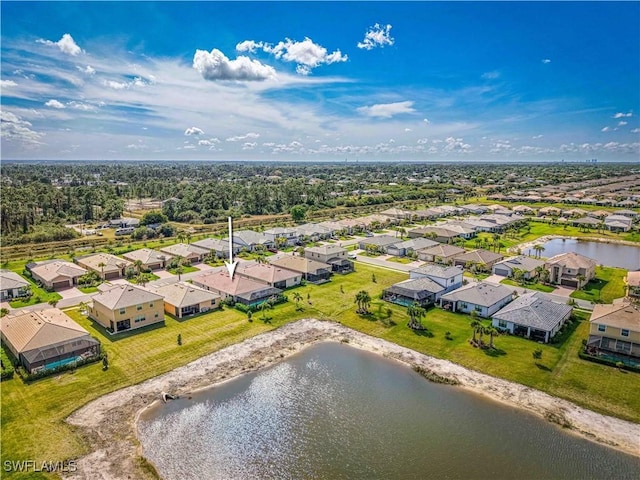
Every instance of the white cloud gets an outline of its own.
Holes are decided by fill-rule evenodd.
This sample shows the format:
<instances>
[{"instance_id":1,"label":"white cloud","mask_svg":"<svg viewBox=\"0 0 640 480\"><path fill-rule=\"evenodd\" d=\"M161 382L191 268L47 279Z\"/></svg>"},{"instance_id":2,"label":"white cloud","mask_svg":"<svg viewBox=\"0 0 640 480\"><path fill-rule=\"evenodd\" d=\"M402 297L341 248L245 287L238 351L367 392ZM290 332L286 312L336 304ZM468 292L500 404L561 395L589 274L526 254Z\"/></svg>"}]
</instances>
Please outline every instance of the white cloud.
<instances>
[{"instance_id":1,"label":"white cloud","mask_svg":"<svg viewBox=\"0 0 640 480\"><path fill-rule=\"evenodd\" d=\"M85 111L96 111L96 106L94 105L76 101L70 101L72 102L68 102L68 105L75 109Z\"/></svg>"},{"instance_id":2,"label":"white cloud","mask_svg":"<svg viewBox=\"0 0 640 480\"><path fill-rule=\"evenodd\" d=\"M606 126L602 128L601 131L602 132L607 132L611 130L610 127Z\"/></svg>"},{"instance_id":3,"label":"white cloud","mask_svg":"<svg viewBox=\"0 0 640 480\"><path fill-rule=\"evenodd\" d=\"M618 124L618 126L624 126L628 124L628 122L624 121L619 121Z\"/></svg>"},{"instance_id":4,"label":"white cloud","mask_svg":"<svg viewBox=\"0 0 640 480\"><path fill-rule=\"evenodd\" d=\"M547 64L551 63L551 60L547 58L543 59L542 62L543 64Z\"/></svg>"},{"instance_id":5,"label":"white cloud","mask_svg":"<svg viewBox=\"0 0 640 480\"><path fill-rule=\"evenodd\" d=\"M245 135L239 136L235 136L227 138L226 139L225 141L230 142L234 142L243 140L248 139L252 139L259 138L260 134L252 132L250 132Z\"/></svg>"},{"instance_id":6,"label":"white cloud","mask_svg":"<svg viewBox=\"0 0 640 480\"><path fill-rule=\"evenodd\" d=\"M632 112L622 113L623 112L619 112L614 115L613 116L612 118L616 119L620 118L631 117L633 116Z\"/></svg>"},{"instance_id":7,"label":"white cloud","mask_svg":"<svg viewBox=\"0 0 640 480\"><path fill-rule=\"evenodd\" d=\"M95 75L96 71L94 68L88 65L84 68L80 66L75 67L81 72L86 74L87 75L91 75L89 76Z\"/></svg>"},{"instance_id":8,"label":"white cloud","mask_svg":"<svg viewBox=\"0 0 640 480\"><path fill-rule=\"evenodd\" d=\"M428 143L428 139L426 138L422 138L417 140L417 144L422 145L424 145Z\"/></svg>"},{"instance_id":9,"label":"white cloud","mask_svg":"<svg viewBox=\"0 0 640 480\"><path fill-rule=\"evenodd\" d=\"M414 112L413 101L404 101L402 102L398 102L386 104L377 104L370 106L359 107L357 110L361 114L372 117L389 118L395 115Z\"/></svg>"},{"instance_id":10,"label":"white cloud","mask_svg":"<svg viewBox=\"0 0 640 480\"><path fill-rule=\"evenodd\" d=\"M254 54L257 49L262 49L265 43L261 42L256 42L252 40L248 40L241 42L236 45L236 51L241 52L247 51Z\"/></svg>"},{"instance_id":11,"label":"white cloud","mask_svg":"<svg viewBox=\"0 0 640 480\"><path fill-rule=\"evenodd\" d=\"M631 133L640 133L640 128L635 128L631 130Z\"/></svg>"},{"instance_id":12,"label":"white cloud","mask_svg":"<svg viewBox=\"0 0 640 480\"><path fill-rule=\"evenodd\" d=\"M482 74L481 78L487 80L492 80L496 79L500 77L500 72L496 71L489 71L491 72L486 72Z\"/></svg>"},{"instance_id":13,"label":"white cloud","mask_svg":"<svg viewBox=\"0 0 640 480\"><path fill-rule=\"evenodd\" d=\"M428 124L432 123L426 118L425 119L424 117L423 122L428 125Z\"/></svg>"},{"instance_id":14,"label":"white cloud","mask_svg":"<svg viewBox=\"0 0 640 480\"><path fill-rule=\"evenodd\" d=\"M242 150L250 150L254 149L257 145L257 143L255 142L245 142L242 146Z\"/></svg>"},{"instance_id":15,"label":"white cloud","mask_svg":"<svg viewBox=\"0 0 640 480\"><path fill-rule=\"evenodd\" d=\"M190 127L185 130L184 135L188 136L195 135L200 135L204 134L204 131L201 129L197 127Z\"/></svg>"},{"instance_id":16,"label":"white cloud","mask_svg":"<svg viewBox=\"0 0 640 480\"><path fill-rule=\"evenodd\" d=\"M405 128L404 131L407 132L412 132L412 129L410 128Z\"/></svg>"},{"instance_id":17,"label":"white cloud","mask_svg":"<svg viewBox=\"0 0 640 480\"><path fill-rule=\"evenodd\" d=\"M531 138L534 139L539 139L543 137L543 135L541 134L537 135L535 135Z\"/></svg>"},{"instance_id":18,"label":"white cloud","mask_svg":"<svg viewBox=\"0 0 640 480\"><path fill-rule=\"evenodd\" d=\"M217 138L212 138L208 140L200 140L198 141L198 145L203 146L213 146L220 143L220 140Z\"/></svg>"},{"instance_id":19,"label":"white cloud","mask_svg":"<svg viewBox=\"0 0 640 480\"><path fill-rule=\"evenodd\" d=\"M371 50L376 47L383 47L386 45L394 45L394 40L390 35L390 31L392 26L388 24L385 27L377 23L368 29L362 42L358 42L357 47L361 49Z\"/></svg>"},{"instance_id":20,"label":"white cloud","mask_svg":"<svg viewBox=\"0 0 640 480\"><path fill-rule=\"evenodd\" d=\"M4 88L13 87L17 86L17 83L11 80L0 80L0 88Z\"/></svg>"},{"instance_id":21,"label":"white cloud","mask_svg":"<svg viewBox=\"0 0 640 480\"><path fill-rule=\"evenodd\" d=\"M48 45L55 45L64 53L72 56L76 56L82 52L82 50L76 43L70 34L65 33L59 41L55 42L48 40L40 39L36 42Z\"/></svg>"},{"instance_id":22,"label":"white cloud","mask_svg":"<svg viewBox=\"0 0 640 480\"><path fill-rule=\"evenodd\" d=\"M51 108L62 109L66 108L64 104L55 99L51 99L45 103L45 107L46 106Z\"/></svg>"},{"instance_id":23,"label":"white cloud","mask_svg":"<svg viewBox=\"0 0 640 480\"><path fill-rule=\"evenodd\" d=\"M140 150L144 150L148 149L148 146L142 143L138 143L136 144L130 144L126 146L127 149Z\"/></svg>"},{"instance_id":24,"label":"white cloud","mask_svg":"<svg viewBox=\"0 0 640 480\"><path fill-rule=\"evenodd\" d=\"M214 49L209 52L202 50L196 50L193 60L193 68L197 70L205 80L213 81L218 80L261 81L276 78L276 72L274 68L251 59L245 56L240 56L233 60L228 59L219 49Z\"/></svg>"},{"instance_id":25,"label":"white cloud","mask_svg":"<svg viewBox=\"0 0 640 480\"><path fill-rule=\"evenodd\" d=\"M26 147L35 147L43 144L39 139L44 135L31 129L32 125L30 122L23 120L18 116L11 112L4 110L0 110L0 137L4 139L4 141L21 143Z\"/></svg>"},{"instance_id":26,"label":"white cloud","mask_svg":"<svg viewBox=\"0 0 640 480\"><path fill-rule=\"evenodd\" d=\"M109 88L116 90L122 90L128 88L128 84L126 83L109 80L105 80L104 82L103 80L103 85Z\"/></svg>"},{"instance_id":27,"label":"white cloud","mask_svg":"<svg viewBox=\"0 0 640 480\"><path fill-rule=\"evenodd\" d=\"M443 148L444 151L449 152L456 152L465 153L471 151L471 145L464 143L462 138L447 137L445 140L445 145Z\"/></svg>"}]
</instances>

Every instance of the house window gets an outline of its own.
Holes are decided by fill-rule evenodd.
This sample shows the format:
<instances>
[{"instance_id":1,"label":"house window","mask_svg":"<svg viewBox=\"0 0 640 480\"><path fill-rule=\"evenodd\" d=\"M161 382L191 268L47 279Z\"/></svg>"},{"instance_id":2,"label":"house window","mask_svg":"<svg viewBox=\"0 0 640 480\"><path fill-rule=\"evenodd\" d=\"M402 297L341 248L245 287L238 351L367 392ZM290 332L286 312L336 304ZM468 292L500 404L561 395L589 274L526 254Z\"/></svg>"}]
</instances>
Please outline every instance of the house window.
<instances>
[{"instance_id":1,"label":"house window","mask_svg":"<svg viewBox=\"0 0 640 480\"><path fill-rule=\"evenodd\" d=\"M134 322L136 323L143 322L147 319L146 318L144 315L140 315L140 316L135 317Z\"/></svg>"},{"instance_id":2,"label":"house window","mask_svg":"<svg viewBox=\"0 0 640 480\"><path fill-rule=\"evenodd\" d=\"M154 318L158 318L159 316L159 315L157 312L154 316Z\"/></svg>"},{"instance_id":3,"label":"house window","mask_svg":"<svg viewBox=\"0 0 640 480\"><path fill-rule=\"evenodd\" d=\"M481 312L482 311L482 307L478 305L477 306L476 304L475 309L477 312Z\"/></svg>"},{"instance_id":4,"label":"house window","mask_svg":"<svg viewBox=\"0 0 640 480\"><path fill-rule=\"evenodd\" d=\"M462 309L466 309L468 308L468 304L463 302L460 304L460 308Z\"/></svg>"},{"instance_id":5,"label":"house window","mask_svg":"<svg viewBox=\"0 0 640 480\"><path fill-rule=\"evenodd\" d=\"M627 329L621 329L621 336L623 336L628 337L629 335L629 330Z\"/></svg>"},{"instance_id":6,"label":"house window","mask_svg":"<svg viewBox=\"0 0 640 480\"><path fill-rule=\"evenodd\" d=\"M142 308L142 305L137 305L136 308L138 310L142 310L143 306Z\"/></svg>"},{"instance_id":7,"label":"house window","mask_svg":"<svg viewBox=\"0 0 640 480\"><path fill-rule=\"evenodd\" d=\"M498 322L498 326L503 329L506 329L507 327L507 322L504 320L499 320Z\"/></svg>"},{"instance_id":8,"label":"house window","mask_svg":"<svg viewBox=\"0 0 640 480\"><path fill-rule=\"evenodd\" d=\"M152 309L153 305L153 303L152 301L149 305L149 307L151 307Z\"/></svg>"},{"instance_id":9,"label":"house window","mask_svg":"<svg viewBox=\"0 0 640 480\"><path fill-rule=\"evenodd\" d=\"M123 315L126 313L126 309L125 308L121 308L119 311L120 314Z\"/></svg>"},{"instance_id":10,"label":"house window","mask_svg":"<svg viewBox=\"0 0 640 480\"><path fill-rule=\"evenodd\" d=\"M211 305L214 305L215 307L216 301L215 299L214 299L211 300Z\"/></svg>"},{"instance_id":11,"label":"house window","mask_svg":"<svg viewBox=\"0 0 640 480\"><path fill-rule=\"evenodd\" d=\"M606 330L606 326L601 324L599 324L598 327L598 331L601 332L605 332Z\"/></svg>"}]
</instances>

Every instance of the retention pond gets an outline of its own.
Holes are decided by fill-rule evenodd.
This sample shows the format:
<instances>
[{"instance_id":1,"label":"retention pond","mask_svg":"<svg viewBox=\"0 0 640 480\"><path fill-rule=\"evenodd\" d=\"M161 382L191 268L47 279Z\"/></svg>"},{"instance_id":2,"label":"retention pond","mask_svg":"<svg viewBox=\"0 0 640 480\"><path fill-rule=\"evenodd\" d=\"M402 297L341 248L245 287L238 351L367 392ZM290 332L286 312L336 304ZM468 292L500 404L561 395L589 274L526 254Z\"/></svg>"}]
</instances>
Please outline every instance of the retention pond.
<instances>
[{"instance_id":1,"label":"retention pond","mask_svg":"<svg viewBox=\"0 0 640 480\"><path fill-rule=\"evenodd\" d=\"M628 270L635 270L640 269L640 246L629 245L564 238L556 238L541 244L544 248L542 255L549 258L562 253L574 252L596 260L598 264L608 266L624 268ZM535 251L531 249L525 253L533 255Z\"/></svg>"}]
</instances>

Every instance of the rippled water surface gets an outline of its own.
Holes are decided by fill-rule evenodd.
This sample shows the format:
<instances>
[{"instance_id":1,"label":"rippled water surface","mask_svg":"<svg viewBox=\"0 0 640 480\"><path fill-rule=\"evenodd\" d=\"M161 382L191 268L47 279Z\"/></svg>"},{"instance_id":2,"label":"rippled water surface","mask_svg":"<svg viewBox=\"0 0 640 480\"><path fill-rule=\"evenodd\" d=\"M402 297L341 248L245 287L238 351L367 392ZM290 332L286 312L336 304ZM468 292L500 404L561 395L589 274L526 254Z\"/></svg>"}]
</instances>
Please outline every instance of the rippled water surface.
<instances>
[{"instance_id":1,"label":"rippled water surface","mask_svg":"<svg viewBox=\"0 0 640 480\"><path fill-rule=\"evenodd\" d=\"M191 399L180 399L147 411L140 419L139 432L145 456L153 462L164 479L383 479L553 479L613 479L638 478L640 460L569 434L526 412L489 401L455 387L429 383L407 367L390 360L337 343L323 343L309 348L292 358L267 370L244 376L212 389L198 393Z\"/></svg>"},{"instance_id":2,"label":"rippled water surface","mask_svg":"<svg viewBox=\"0 0 640 480\"><path fill-rule=\"evenodd\" d=\"M635 270L640 269L640 246L622 245L609 243L556 238L542 244L545 249L542 253L543 256L548 258L562 253L573 252L586 256L595 260L601 265L625 268L629 270ZM534 255L535 251L532 249L524 253Z\"/></svg>"}]
</instances>

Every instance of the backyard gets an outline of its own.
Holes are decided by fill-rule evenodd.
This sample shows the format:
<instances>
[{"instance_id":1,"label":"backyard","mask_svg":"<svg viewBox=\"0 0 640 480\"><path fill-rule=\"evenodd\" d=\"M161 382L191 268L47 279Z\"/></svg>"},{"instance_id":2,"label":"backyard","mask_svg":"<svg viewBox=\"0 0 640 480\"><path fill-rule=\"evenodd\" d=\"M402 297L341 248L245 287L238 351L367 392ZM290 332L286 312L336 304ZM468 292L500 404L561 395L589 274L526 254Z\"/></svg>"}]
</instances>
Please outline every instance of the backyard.
<instances>
[{"instance_id":1,"label":"backyard","mask_svg":"<svg viewBox=\"0 0 640 480\"><path fill-rule=\"evenodd\" d=\"M591 301L595 303L610 303L615 299L625 296L625 286L624 279L626 275L626 270L619 268L612 267L596 266L595 278L588 282L583 288L572 293L570 297Z\"/></svg>"}]
</instances>

